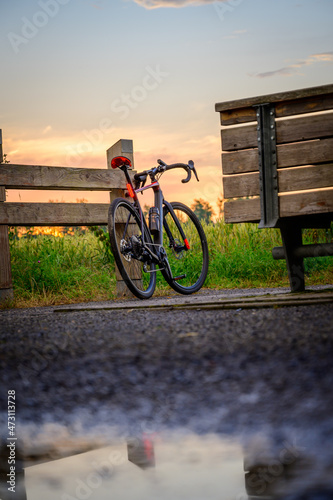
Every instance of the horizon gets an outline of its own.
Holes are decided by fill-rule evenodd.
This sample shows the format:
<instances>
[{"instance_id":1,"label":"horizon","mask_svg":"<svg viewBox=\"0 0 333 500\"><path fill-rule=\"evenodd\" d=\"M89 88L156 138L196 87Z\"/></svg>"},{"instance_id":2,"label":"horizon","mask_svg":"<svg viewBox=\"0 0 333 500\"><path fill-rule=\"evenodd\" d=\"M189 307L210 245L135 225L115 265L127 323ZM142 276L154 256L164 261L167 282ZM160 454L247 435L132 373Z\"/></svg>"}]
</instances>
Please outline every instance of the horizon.
<instances>
[{"instance_id":1,"label":"horizon","mask_svg":"<svg viewBox=\"0 0 333 500\"><path fill-rule=\"evenodd\" d=\"M95 0L18 0L0 6L1 52L5 76L1 84L3 100L0 119L4 152L12 164L30 164L106 168L106 150L121 138L134 140L135 170L144 170L155 165L158 157L169 163L194 161L201 183L181 184L181 173L173 173L163 177L162 186L165 196L190 205L194 198L203 198L217 210L216 201L222 190L221 150L219 117L214 103L332 83L333 70L332 28L333 3L328 0L259 0L199 1L185 0ZM22 191L9 191L8 201L48 201L51 192ZM82 197L95 201L102 201L100 193L53 191L52 198L62 197L67 201Z\"/></svg>"}]
</instances>

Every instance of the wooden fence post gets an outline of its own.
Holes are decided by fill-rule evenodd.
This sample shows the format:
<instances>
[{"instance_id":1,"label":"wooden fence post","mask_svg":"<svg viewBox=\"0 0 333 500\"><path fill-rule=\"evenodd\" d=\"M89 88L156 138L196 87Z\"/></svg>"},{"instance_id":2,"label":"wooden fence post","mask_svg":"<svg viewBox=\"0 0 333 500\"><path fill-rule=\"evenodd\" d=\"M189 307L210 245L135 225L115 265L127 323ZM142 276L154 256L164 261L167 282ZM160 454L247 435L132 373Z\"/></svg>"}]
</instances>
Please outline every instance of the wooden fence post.
<instances>
[{"instance_id":1,"label":"wooden fence post","mask_svg":"<svg viewBox=\"0 0 333 500\"><path fill-rule=\"evenodd\" d=\"M133 141L131 140L121 139L112 146L107 150L107 165L108 169L111 169L111 161L114 157L119 156L124 156L130 159L132 164L132 168L134 168L134 162ZM133 295L128 289L122 278L117 266L115 266L117 283L116 286L116 291L117 297L133 297ZM112 189L110 192L110 204L116 197L124 197L124 189Z\"/></svg>"},{"instance_id":2,"label":"wooden fence post","mask_svg":"<svg viewBox=\"0 0 333 500\"><path fill-rule=\"evenodd\" d=\"M0 225L0 303L5 301L7 299L13 299L12 277L11 274L11 264L9 244L8 231L8 226L4 225ZM2 131L0 128L0 169L3 162ZM0 203L5 202L6 198L6 192L4 186L0 186Z\"/></svg>"}]
</instances>

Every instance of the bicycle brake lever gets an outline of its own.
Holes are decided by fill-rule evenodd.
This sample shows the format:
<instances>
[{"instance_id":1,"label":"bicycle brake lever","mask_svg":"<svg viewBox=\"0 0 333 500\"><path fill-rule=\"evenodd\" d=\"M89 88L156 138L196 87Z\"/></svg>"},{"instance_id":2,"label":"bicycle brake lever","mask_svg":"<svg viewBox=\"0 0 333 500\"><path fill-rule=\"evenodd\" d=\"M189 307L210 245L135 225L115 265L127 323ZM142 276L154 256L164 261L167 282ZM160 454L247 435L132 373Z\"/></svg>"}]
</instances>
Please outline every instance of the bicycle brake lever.
<instances>
[{"instance_id":1,"label":"bicycle brake lever","mask_svg":"<svg viewBox=\"0 0 333 500\"><path fill-rule=\"evenodd\" d=\"M198 176L196 170L194 166L194 162L191 160L189 160L188 164L190 168L190 170L194 172L195 176L197 181L199 182Z\"/></svg>"}]
</instances>

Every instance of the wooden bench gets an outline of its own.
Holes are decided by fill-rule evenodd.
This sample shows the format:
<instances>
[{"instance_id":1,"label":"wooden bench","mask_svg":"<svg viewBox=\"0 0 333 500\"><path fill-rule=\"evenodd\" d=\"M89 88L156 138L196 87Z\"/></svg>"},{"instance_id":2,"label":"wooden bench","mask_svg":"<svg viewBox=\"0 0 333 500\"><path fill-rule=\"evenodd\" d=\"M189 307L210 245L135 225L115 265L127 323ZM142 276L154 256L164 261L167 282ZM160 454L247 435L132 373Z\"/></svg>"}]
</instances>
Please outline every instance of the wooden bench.
<instances>
[{"instance_id":1,"label":"wooden bench","mask_svg":"<svg viewBox=\"0 0 333 500\"><path fill-rule=\"evenodd\" d=\"M116 197L123 196L126 188L126 182L124 174L120 171L111 169L111 161L113 157L120 155L128 156L134 165L132 140L120 140L107 150L107 169L56 167L33 165L20 165L9 163L3 163L2 134L0 128L0 302L13 297L12 277L8 233L8 226L84 226L107 225L109 204L105 203L28 203L6 202L6 190L14 189L27 190L36 190L36 199L38 190L99 191L110 191L110 202ZM117 288L117 295L127 295L127 290L117 269L116 268Z\"/></svg>"},{"instance_id":2,"label":"wooden bench","mask_svg":"<svg viewBox=\"0 0 333 500\"><path fill-rule=\"evenodd\" d=\"M274 248L272 252L275 259L286 259L291 290L295 292L305 290L303 258L307 257L333 255L333 243L317 245L302 245L302 228L330 227L333 216L333 85L317 87L220 103L216 103L215 110L220 113L221 123L223 187L225 220L227 223L258 222L260 228L280 228L284 247Z\"/></svg>"}]
</instances>

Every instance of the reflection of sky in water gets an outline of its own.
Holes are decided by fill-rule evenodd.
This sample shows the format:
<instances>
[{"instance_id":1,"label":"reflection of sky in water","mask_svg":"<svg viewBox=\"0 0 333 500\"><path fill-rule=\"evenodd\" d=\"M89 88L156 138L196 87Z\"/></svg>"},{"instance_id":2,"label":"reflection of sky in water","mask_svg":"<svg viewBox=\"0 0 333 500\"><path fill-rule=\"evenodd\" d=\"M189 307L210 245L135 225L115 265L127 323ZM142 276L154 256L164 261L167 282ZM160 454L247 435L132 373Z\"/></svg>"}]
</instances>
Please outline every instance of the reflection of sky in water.
<instances>
[{"instance_id":1,"label":"reflection of sky in water","mask_svg":"<svg viewBox=\"0 0 333 500\"><path fill-rule=\"evenodd\" d=\"M315 432L298 433L294 428L291 432L262 432L242 435L235 438L213 434L199 436L185 429L144 434L138 433L133 439L123 435L113 439L107 433L73 435L60 425L48 424L38 433L36 428L27 430L21 449L25 474L25 483L20 493L9 497L3 474L7 466L8 450L1 446L0 461L0 499L14 498L18 500L104 500L108 499L141 500L157 499L180 500L186 499L215 500L266 500L270 499L315 500L331 500L333 496L333 450L327 433L324 441L319 442ZM19 472L22 468L17 461L17 490L20 490Z\"/></svg>"},{"instance_id":2,"label":"reflection of sky in water","mask_svg":"<svg viewBox=\"0 0 333 500\"><path fill-rule=\"evenodd\" d=\"M194 499L239 500L245 498L243 460L242 448L239 444L213 436L200 437L192 435L168 441L156 437L154 444L155 466L144 468L138 466L128 460L128 451L126 443L92 451L78 455L25 468L26 487L28 500L59 500L88 499L97 500L122 499L126 500L161 499Z\"/></svg>"}]
</instances>

